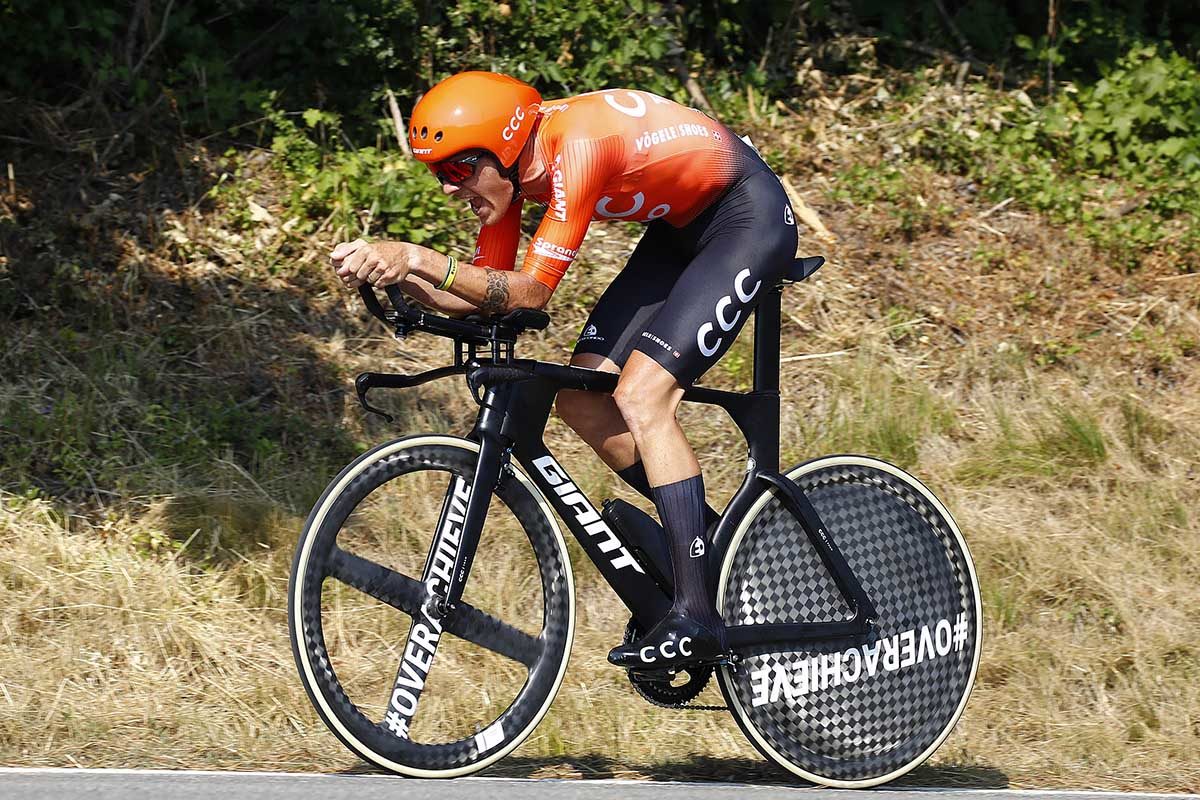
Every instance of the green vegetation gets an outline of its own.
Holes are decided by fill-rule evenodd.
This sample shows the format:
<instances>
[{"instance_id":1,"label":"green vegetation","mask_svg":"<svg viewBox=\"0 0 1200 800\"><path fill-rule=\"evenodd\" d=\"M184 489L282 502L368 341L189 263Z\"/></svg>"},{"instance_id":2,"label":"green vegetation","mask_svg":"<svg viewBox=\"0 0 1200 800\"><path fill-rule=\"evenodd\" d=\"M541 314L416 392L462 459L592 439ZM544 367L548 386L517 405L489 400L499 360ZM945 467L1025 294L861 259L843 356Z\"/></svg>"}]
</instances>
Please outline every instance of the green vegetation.
<instances>
[{"instance_id":1,"label":"green vegetation","mask_svg":"<svg viewBox=\"0 0 1200 800\"><path fill-rule=\"evenodd\" d=\"M962 462L955 477L964 484L995 484L1003 482L1021 482L1041 478L1057 481L1069 481L1074 478L1087 479L1107 460L1107 449L1105 438L1095 417L1086 411L1062 407L1053 408L1039 416L1027 415L1023 421L1028 429L1020 430L1006 409L1000 406L996 410L997 436L974 455Z\"/></svg>"},{"instance_id":2,"label":"green vegetation","mask_svg":"<svg viewBox=\"0 0 1200 800\"><path fill-rule=\"evenodd\" d=\"M399 152L371 147L352 149L346 145L340 117L332 112L309 109L303 113L303 126L279 112L269 112L267 116L274 130L270 146L292 188L288 197L288 211L300 221L297 230L309 234L321 224L351 232L375 230L416 243L467 246L475 232L469 222L460 222L449 198L438 190L426 167ZM228 155L234 170L241 157L235 149ZM235 184L230 184L230 191L239 191ZM384 224L371 227L376 219Z\"/></svg>"},{"instance_id":3,"label":"green vegetation","mask_svg":"<svg viewBox=\"0 0 1200 800\"><path fill-rule=\"evenodd\" d=\"M175 493L188 486L218 485L242 471L276 479L284 496L303 503L324 481L315 475L297 485L295 472L328 472L355 449L343 431L322 429L281 406L270 370L252 370L244 376L197 374L187 358L202 342L156 337L111 333L94 338L65 328L52 341L26 342L6 350L2 365L7 375L24 375L23 386L10 385L0 400L0 418L6 435L0 463L14 491L68 499L92 496L97 500Z\"/></svg>"},{"instance_id":4,"label":"green vegetation","mask_svg":"<svg viewBox=\"0 0 1200 800\"><path fill-rule=\"evenodd\" d=\"M906 379L894 365L884 366L868 345L859 357L848 364L838 364L822 377L832 390L828 405L815 408L799 420L799 435L790 443L784 439L784 460L791 462L823 453L867 453L887 460L907 469L915 469L920 462L920 446L931 438L951 433L955 425L953 410L925 384Z\"/></svg>"},{"instance_id":5,"label":"green vegetation","mask_svg":"<svg viewBox=\"0 0 1200 800\"><path fill-rule=\"evenodd\" d=\"M1096 242L1122 251L1131 267L1158 242L1174 236L1181 255L1197 250L1195 225L1162 226L1162 219L1195 217L1200 156L1200 93L1194 57L1200 42L1200 18L1185 0L1167 0L1152 11L1139 3L1076 2L1066 9L1015 0L905 5L869 0L841 4L720 0L682 5L642 0L581 5L561 0L462 0L452 5L382 0L300 6L269 0L249 4L225 0L185 3L65 2L44 9L29 0L0 1L0 36L7 55L0 90L25 101L6 107L5 133L108 166L145 157L165 162L181 133L268 145L282 155L301 187L294 199L303 226L331 217L334 226L371 220L371 230L406 231L414 240L451 243L455 235L438 227L445 208L403 187L416 168L396 157L383 103L391 91L406 114L422 91L445 75L471 68L505 71L537 84L547 96L567 95L605 86L633 85L694 103L678 79L680 71L695 74L723 118L753 124L758 114L744 92L749 88L763 99L806 99L799 76L814 67L828 75L868 72L886 66L909 67L932 52L973 57L1043 83L1044 105L1024 92L989 104L987 121L954 115L947 125L917 128L910 137L932 164L979 180L997 200L1010 195L1061 220L1082 220ZM905 239L947 225L947 208L896 204L897 230ZM877 38L869 48L845 43L866 33ZM1138 210L1110 216L1127 203Z\"/></svg>"},{"instance_id":6,"label":"green vegetation","mask_svg":"<svg viewBox=\"0 0 1200 800\"><path fill-rule=\"evenodd\" d=\"M1024 92L1005 94L975 89L963 112L919 133L918 153L937 166L979 182L995 202L1010 197L1056 221L1078 223L1088 237L1132 270L1160 244L1167 244L1172 258L1182 269L1192 270L1200 244L1200 109L1200 67L1166 48L1138 45L1114 60L1097 83L1077 87L1065 84L1048 104L1038 105Z\"/></svg>"}]
</instances>

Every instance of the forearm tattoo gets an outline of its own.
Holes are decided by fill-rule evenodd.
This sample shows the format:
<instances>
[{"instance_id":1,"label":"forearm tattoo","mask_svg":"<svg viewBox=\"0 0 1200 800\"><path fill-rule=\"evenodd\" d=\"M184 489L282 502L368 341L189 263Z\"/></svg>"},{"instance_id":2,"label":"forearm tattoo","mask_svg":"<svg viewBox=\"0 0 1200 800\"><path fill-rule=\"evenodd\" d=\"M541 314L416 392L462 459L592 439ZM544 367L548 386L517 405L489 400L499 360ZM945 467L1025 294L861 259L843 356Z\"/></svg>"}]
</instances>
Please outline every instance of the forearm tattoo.
<instances>
[{"instance_id":1,"label":"forearm tattoo","mask_svg":"<svg viewBox=\"0 0 1200 800\"><path fill-rule=\"evenodd\" d=\"M505 271L486 269L487 285L485 296L480 308L484 312L490 314L498 313L507 307L509 300L509 273Z\"/></svg>"}]
</instances>

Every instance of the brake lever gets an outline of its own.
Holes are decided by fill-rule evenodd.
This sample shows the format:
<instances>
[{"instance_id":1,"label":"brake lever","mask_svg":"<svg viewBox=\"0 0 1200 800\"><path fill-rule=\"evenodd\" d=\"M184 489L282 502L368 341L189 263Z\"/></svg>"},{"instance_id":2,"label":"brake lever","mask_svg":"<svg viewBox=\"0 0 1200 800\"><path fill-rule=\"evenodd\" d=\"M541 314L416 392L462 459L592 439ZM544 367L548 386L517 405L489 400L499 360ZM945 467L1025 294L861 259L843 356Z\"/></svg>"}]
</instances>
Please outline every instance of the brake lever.
<instances>
[{"instance_id":1,"label":"brake lever","mask_svg":"<svg viewBox=\"0 0 1200 800\"><path fill-rule=\"evenodd\" d=\"M366 399L368 391L372 388L371 383L371 373L360 373L355 380L355 385L357 398L362 408L368 412L378 415L385 419L389 423L394 422L394 417L381 409L373 406L368 403Z\"/></svg>"},{"instance_id":2,"label":"brake lever","mask_svg":"<svg viewBox=\"0 0 1200 800\"><path fill-rule=\"evenodd\" d=\"M397 284L391 284L384 287L386 293L394 309L402 316L407 312L408 308L407 304L404 299L404 296L400 288Z\"/></svg>"},{"instance_id":3,"label":"brake lever","mask_svg":"<svg viewBox=\"0 0 1200 800\"><path fill-rule=\"evenodd\" d=\"M370 284L363 283L358 288L359 294L371 315L375 317L386 324L390 323L385 314L386 313L374 292Z\"/></svg>"},{"instance_id":4,"label":"brake lever","mask_svg":"<svg viewBox=\"0 0 1200 800\"><path fill-rule=\"evenodd\" d=\"M483 382L477 377L479 370L477 369L471 371L466 374L466 381L474 399L479 406L483 406L483 398L482 394Z\"/></svg>"}]
</instances>

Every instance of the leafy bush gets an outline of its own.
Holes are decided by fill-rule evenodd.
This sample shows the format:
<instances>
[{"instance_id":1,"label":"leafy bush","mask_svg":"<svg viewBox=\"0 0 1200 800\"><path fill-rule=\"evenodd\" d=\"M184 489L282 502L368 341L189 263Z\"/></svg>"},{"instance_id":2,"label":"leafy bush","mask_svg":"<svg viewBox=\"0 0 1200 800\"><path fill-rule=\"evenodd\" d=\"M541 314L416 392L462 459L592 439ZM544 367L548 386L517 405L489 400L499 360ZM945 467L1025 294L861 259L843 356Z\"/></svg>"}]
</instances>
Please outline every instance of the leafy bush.
<instances>
[{"instance_id":1,"label":"leafy bush","mask_svg":"<svg viewBox=\"0 0 1200 800\"><path fill-rule=\"evenodd\" d=\"M840 23L849 28L865 25L880 32L886 42L913 41L931 44L954 53L964 53L964 42L975 57L1000 66L1016 63L1044 76L1043 68L1049 64L1056 78L1092 82L1115 55L1141 43L1157 41L1194 56L1200 48L1200 15L1193 0L1162 0L1153 4L1137 0L1077 0L1067 3L1038 0L945 0L941 2L897 3L892 0L849 0L849 19ZM903 46L891 55L893 64L916 51ZM1049 24L1048 9L1054 8L1054 24Z\"/></svg>"},{"instance_id":2,"label":"leafy bush","mask_svg":"<svg viewBox=\"0 0 1200 800\"><path fill-rule=\"evenodd\" d=\"M1036 104L1021 90L1009 94L1002 103L987 100L968 128L960 118L923 130L918 153L944 168L967 175L988 189L996 199L1011 196L1061 222L1081 222L1087 235L1130 267L1138 265L1141 253L1167 236L1163 220L1200 215L1200 67L1168 49L1137 45L1105 69L1104 77L1092 86L1069 87L1043 107ZM1200 247L1200 238L1193 225L1183 224L1176 236L1176 251L1184 257Z\"/></svg>"},{"instance_id":3,"label":"leafy bush","mask_svg":"<svg viewBox=\"0 0 1200 800\"><path fill-rule=\"evenodd\" d=\"M474 221L464 216L461 205L448 199L424 165L403 155L399 150L370 147L354 148L348 145L338 114L309 108L301 115L302 123L298 124L291 115L269 110L267 115L274 129L271 147L291 182L290 209L301 218L301 229L311 230L321 222L355 236L361 231L385 232L389 235L422 244L468 246Z\"/></svg>"},{"instance_id":4,"label":"leafy bush","mask_svg":"<svg viewBox=\"0 0 1200 800\"><path fill-rule=\"evenodd\" d=\"M567 95L614 85L632 85L670 95L682 91L674 71L686 48L706 47L699 59L725 68L753 63L764 49L767 31L785 22L794 4L784 0L752 5L732 0L716 0L688 7L647 0L582 4L565 0L462 0L452 5L403 0L291 3L275 0L200 0L188 3L115 0L67 0L45 6L29 0L0 0L0 42L5 48L5 69L0 74L0 92L68 109L90 123L103 122L121 127L129 122L176 117L190 131L215 131L252 118L268 96L281 108L314 107L338 113L353 134L373 127L383 92L390 86L406 112L424 90L444 76L466 69L501 70L536 84L549 95ZM142 117L118 118L129 111Z\"/></svg>"},{"instance_id":5,"label":"leafy bush","mask_svg":"<svg viewBox=\"0 0 1200 800\"><path fill-rule=\"evenodd\" d=\"M1042 120L1031 120L1023 132L1040 127L1054 156L1077 166L1112 174L1132 174L1147 166L1160 166L1169 171L1200 172L1200 68L1173 52L1163 52L1152 46L1135 47L1117 61L1100 81L1073 94L1068 94L1045 110Z\"/></svg>"}]
</instances>

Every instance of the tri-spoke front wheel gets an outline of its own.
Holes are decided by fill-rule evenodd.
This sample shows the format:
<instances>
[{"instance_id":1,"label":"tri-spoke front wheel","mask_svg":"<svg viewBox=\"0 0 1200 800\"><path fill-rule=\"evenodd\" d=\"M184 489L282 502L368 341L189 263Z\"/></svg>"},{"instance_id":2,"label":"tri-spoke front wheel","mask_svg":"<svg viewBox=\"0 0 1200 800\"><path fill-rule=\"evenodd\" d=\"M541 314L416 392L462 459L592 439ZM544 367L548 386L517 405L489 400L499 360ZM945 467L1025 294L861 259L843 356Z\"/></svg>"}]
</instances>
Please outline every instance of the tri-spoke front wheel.
<instances>
[{"instance_id":1,"label":"tri-spoke front wheel","mask_svg":"<svg viewBox=\"0 0 1200 800\"><path fill-rule=\"evenodd\" d=\"M567 548L545 498L514 463L494 490L472 570L461 602L447 614L430 613L429 589L449 573L475 471L479 445L461 438L429 435L403 438L378 446L352 463L332 482L311 512L298 545L289 587L289 625L293 650L301 679L321 719L344 744L364 759L392 772L421 777L452 777L480 770L510 752L528 736L547 711L564 675L574 630L574 593Z\"/></svg>"}]
</instances>

